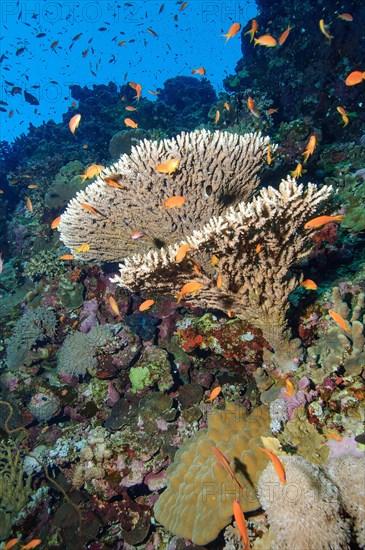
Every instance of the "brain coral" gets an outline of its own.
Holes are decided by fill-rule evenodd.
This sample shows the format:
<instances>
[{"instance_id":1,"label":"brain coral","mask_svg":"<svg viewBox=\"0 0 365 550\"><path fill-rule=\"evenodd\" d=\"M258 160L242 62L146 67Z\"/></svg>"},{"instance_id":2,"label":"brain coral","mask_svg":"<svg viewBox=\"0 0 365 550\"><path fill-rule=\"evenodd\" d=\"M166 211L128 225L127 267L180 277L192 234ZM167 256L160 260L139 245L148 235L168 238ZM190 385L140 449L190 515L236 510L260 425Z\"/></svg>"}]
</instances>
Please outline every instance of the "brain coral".
<instances>
[{"instance_id":1,"label":"brain coral","mask_svg":"<svg viewBox=\"0 0 365 550\"><path fill-rule=\"evenodd\" d=\"M347 524L340 516L339 490L324 474L321 469L298 455L282 458L285 468L287 481L285 485L280 483L272 462L268 465L259 479L259 499L269 518L271 535L276 539L270 550L325 550L347 548L349 533Z\"/></svg>"},{"instance_id":2,"label":"brain coral","mask_svg":"<svg viewBox=\"0 0 365 550\"><path fill-rule=\"evenodd\" d=\"M271 435L268 427L270 421L268 409L264 407L257 408L250 414L243 408L233 403L227 403L225 410L213 410L208 415L208 429L199 431L178 450L173 463L167 470L167 487L155 505L154 510L156 519L175 535L192 540L196 544L203 545L215 540L221 530L232 521L232 503L238 490L223 467L219 465L211 447L217 447L230 461L231 466L243 488L243 492L239 496L244 512L257 509L260 505L255 493L255 487L261 473L267 464L267 456L257 448L262 445L260 436Z\"/></svg>"}]
</instances>

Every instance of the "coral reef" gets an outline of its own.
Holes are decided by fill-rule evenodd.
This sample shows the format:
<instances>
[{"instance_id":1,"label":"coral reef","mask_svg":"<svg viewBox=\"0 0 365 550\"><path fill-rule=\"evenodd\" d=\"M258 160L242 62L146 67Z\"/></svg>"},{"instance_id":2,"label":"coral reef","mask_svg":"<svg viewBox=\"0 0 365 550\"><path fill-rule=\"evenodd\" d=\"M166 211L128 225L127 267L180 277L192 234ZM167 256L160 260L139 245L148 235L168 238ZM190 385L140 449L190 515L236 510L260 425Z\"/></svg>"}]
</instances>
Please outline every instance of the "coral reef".
<instances>
[{"instance_id":1,"label":"coral reef","mask_svg":"<svg viewBox=\"0 0 365 550\"><path fill-rule=\"evenodd\" d=\"M267 456L258 449L261 444L260 436L269 434L268 426L269 422L268 410L264 407L257 408L250 414L239 406L228 402L224 410L213 410L208 415L208 429L200 431L186 442L177 452L173 464L167 469L167 486L154 507L156 519L174 534L191 540L196 544L202 545L214 540L220 531L230 522L232 514L232 501L238 489L227 474L226 470L219 465L211 447L216 446L228 459L243 489L239 498L244 511L254 510L260 506L255 496L255 487L259 476L267 463Z\"/></svg>"},{"instance_id":2,"label":"coral reef","mask_svg":"<svg viewBox=\"0 0 365 550\"><path fill-rule=\"evenodd\" d=\"M49 188L45 196L45 204L47 208L54 210L60 210L65 207L68 202L73 198L80 189L82 182L83 182L82 175L84 171L84 166L78 161L73 161L62 167Z\"/></svg>"}]
</instances>

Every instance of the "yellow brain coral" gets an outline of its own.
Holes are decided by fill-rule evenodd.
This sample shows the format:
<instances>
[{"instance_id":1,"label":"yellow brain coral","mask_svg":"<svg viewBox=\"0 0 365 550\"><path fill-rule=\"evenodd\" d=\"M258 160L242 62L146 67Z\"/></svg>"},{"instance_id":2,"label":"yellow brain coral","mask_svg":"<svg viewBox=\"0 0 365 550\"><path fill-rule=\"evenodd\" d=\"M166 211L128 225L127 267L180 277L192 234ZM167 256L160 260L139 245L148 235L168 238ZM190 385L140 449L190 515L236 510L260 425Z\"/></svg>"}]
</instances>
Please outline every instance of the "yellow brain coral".
<instances>
[{"instance_id":1,"label":"yellow brain coral","mask_svg":"<svg viewBox=\"0 0 365 550\"><path fill-rule=\"evenodd\" d=\"M200 431L183 445L176 453L174 463L167 469L167 487L155 505L154 510L156 519L175 535L189 539L200 546L215 540L221 530L232 521L232 501L238 497L245 512L257 509L260 505L256 495L256 486L261 473L267 465L268 457L257 448L262 444L260 437L270 435L269 425L270 421L268 409L264 407L257 408L250 414L243 408L233 403L227 403L225 410L212 410L208 416L208 429ZM237 487L223 467L218 463L211 447L216 447L230 460L230 464L244 491L237 494Z\"/></svg>"}]
</instances>

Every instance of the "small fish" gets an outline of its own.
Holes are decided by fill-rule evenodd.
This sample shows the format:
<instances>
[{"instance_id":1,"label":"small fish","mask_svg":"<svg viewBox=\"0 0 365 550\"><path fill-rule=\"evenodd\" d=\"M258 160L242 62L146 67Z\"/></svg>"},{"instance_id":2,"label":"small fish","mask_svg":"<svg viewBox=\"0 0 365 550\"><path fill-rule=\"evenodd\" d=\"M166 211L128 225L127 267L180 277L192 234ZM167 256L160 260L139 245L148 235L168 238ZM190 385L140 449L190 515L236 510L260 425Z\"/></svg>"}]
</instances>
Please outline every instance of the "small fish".
<instances>
[{"instance_id":1,"label":"small fish","mask_svg":"<svg viewBox=\"0 0 365 550\"><path fill-rule=\"evenodd\" d=\"M82 32L78 34L72 38L73 43L74 42L78 40L79 40L79 39L82 35L83 33Z\"/></svg>"},{"instance_id":2,"label":"small fish","mask_svg":"<svg viewBox=\"0 0 365 550\"><path fill-rule=\"evenodd\" d=\"M39 102L37 98L25 90L24 91L24 95L25 101L32 105L39 105Z\"/></svg>"},{"instance_id":3,"label":"small fish","mask_svg":"<svg viewBox=\"0 0 365 550\"><path fill-rule=\"evenodd\" d=\"M99 214L99 212L94 208L86 203L80 202L80 205L84 208L90 212L94 214Z\"/></svg>"},{"instance_id":4,"label":"small fish","mask_svg":"<svg viewBox=\"0 0 365 550\"><path fill-rule=\"evenodd\" d=\"M211 266L213 267L217 266L219 262L219 258L215 255L212 255L211 260Z\"/></svg>"},{"instance_id":5,"label":"small fish","mask_svg":"<svg viewBox=\"0 0 365 550\"><path fill-rule=\"evenodd\" d=\"M179 207L185 204L186 200L184 197L180 196L174 196L169 198L163 202L163 206L166 208L170 208Z\"/></svg>"},{"instance_id":6,"label":"small fish","mask_svg":"<svg viewBox=\"0 0 365 550\"><path fill-rule=\"evenodd\" d=\"M51 229L56 229L58 226L61 220L61 216L59 216L53 220L51 224Z\"/></svg>"},{"instance_id":7,"label":"small fish","mask_svg":"<svg viewBox=\"0 0 365 550\"><path fill-rule=\"evenodd\" d=\"M2 252L0 252L0 273L2 273L4 266L4 262L2 258Z\"/></svg>"},{"instance_id":8,"label":"small fish","mask_svg":"<svg viewBox=\"0 0 365 550\"><path fill-rule=\"evenodd\" d=\"M233 513L236 523L239 532L241 536L244 550L249 550L250 547L248 534L247 527L243 511L239 502L236 498L233 502Z\"/></svg>"},{"instance_id":9,"label":"small fish","mask_svg":"<svg viewBox=\"0 0 365 550\"><path fill-rule=\"evenodd\" d=\"M195 261L191 260L190 260L192 264L194 272L198 275L201 274L201 271L198 265Z\"/></svg>"},{"instance_id":10,"label":"small fish","mask_svg":"<svg viewBox=\"0 0 365 550\"><path fill-rule=\"evenodd\" d=\"M337 325L341 328L346 332L350 334L351 332L347 322L340 314L335 311L329 308L328 312Z\"/></svg>"},{"instance_id":11,"label":"small fish","mask_svg":"<svg viewBox=\"0 0 365 550\"><path fill-rule=\"evenodd\" d=\"M277 456L273 453L267 449L260 447L259 448L259 449L266 453L272 462L278 475L281 482L281 483L285 484L286 482L286 475L285 470L283 465Z\"/></svg>"},{"instance_id":12,"label":"small fish","mask_svg":"<svg viewBox=\"0 0 365 550\"><path fill-rule=\"evenodd\" d=\"M162 4L159 9L158 15L159 13L160 15L163 11L165 7L165 4Z\"/></svg>"},{"instance_id":13,"label":"small fish","mask_svg":"<svg viewBox=\"0 0 365 550\"><path fill-rule=\"evenodd\" d=\"M311 135L307 145L306 149L302 154L304 157L304 163L306 163L310 155L312 155L314 151L317 144L317 140L315 135Z\"/></svg>"},{"instance_id":14,"label":"small fish","mask_svg":"<svg viewBox=\"0 0 365 550\"><path fill-rule=\"evenodd\" d=\"M147 299L149 300L146 300L140 304L139 308L138 308L140 312L146 311L146 310L150 309L155 302L155 301L151 299Z\"/></svg>"},{"instance_id":15,"label":"small fish","mask_svg":"<svg viewBox=\"0 0 365 550\"><path fill-rule=\"evenodd\" d=\"M210 402L210 403L221 393L222 389L220 386L216 386L211 392L209 396L206 401L206 402Z\"/></svg>"},{"instance_id":16,"label":"small fish","mask_svg":"<svg viewBox=\"0 0 365 550\"><path fill-rule=\"evenodd\" d=\"M180 11L184 11L188 5L188 2L183 2L179 10Z\"/></svg>"},{"instance_id":17,"label":"small fish","mask_svg":"<svg viewBox=\"0 0 365 550\"><path fill-rule=\"evenodd\" d=\"M227 315L229 318L233 318L235 316L234 312L231 311L233 310L227 310Z\"/></svg>"},{"instance_id":18,"label":"small fish","mask_svg":"<svg viewBox=\"0 0 365 550\"><path fill-rule=\"evenodd\" d=\"M310 229L322 227L324 225L331 222L335 222L342 221L345 217L345 215L338 215L334 216L320 216L313 219L309 221L304 225L304 229Z\"/></svg>"},{"instance_id":19,"label":"small fish","mask_svg":"<svg viewBox=\"0 0 365 550\"><path fill-rule=\"evenodd\" d=\"M290 24L287 29L281 34L278 40L279 45L283 45L286 40L288 37L290 32L293 27L290 27Z\"/></svg>"},{"instance_id":20,"label":"small fish","mask_svg":"<svg viewBox=\"0 0 365 550\"><path fill-rule=\"evenodd\" d=\"M217 288L221 288L223 283L221 272L220 274L219 272L216 280L216 284Z\"/></svg>"},{"instance_id":21,"label":"small fish","mask_svg":"<svg viewBox=\"0 0 365 550\"><path fill-rule=\"evenodd\" d=\"M253 41L255 33L258 31L258 24L256 19L252 19L251 25L251 29L245 33L245 35L249 34L251 38L250 41L251 42Z\"/></svg>"},{"instance_id":22,"label":"small fish","mask_svg":"<svg viewBox=\"0 0 365 550\"><path fill-rule=\"evenodd\" d=\"M75 257L71 254L66 254L59 256L59 259L62 260L73 260L74 258Z\"/></svg>"},{"instance_id":23,"label":"small fish","mask_svg":"<svg viewBox=\"0 0 365 550\"><path fill-rule=\"evenodd\" d=\"M106 184L112 187L120 189L125 189L126 187L122 185L119 184L112 179L107 177L106 176L103 180Z\"/></svg>"},{"instance_id":24,"label":"small fish","mask_svg":"<svg viewBox=\"0 0 365 550\"><path fill-rule=\"evenodd\" d=\"M254 100L250 97L248 97L247 104L248 108L253 115L257 118L259 118L261 117L260 113L256 107L255 104Z\"/></svg>"},{"instance_id":25,"label":"small fish","mask_svg":"<svg viewBox=\"0 0 365 550\"><path fill-rule=\"evenodd\" d=\"M81 253L88 252L90 249L90 245L86 243L84 243L75 249L76 254L77 253Z\"/></svg>"},{"instance_id":26,"label":"small fish","mask_svg":"<svg viewBox=\"0 0 365 550\"><path fill-rule=\"evenodd\" d=\"M216 457L218 461L224 468L233 481L237 484L241 491L243 491L242 485L241 485L231 467L228 459L217 447L213 446L211 447L212 451Z\"/></svg>"},{"instance_id":27,"label":"small fish","mask_svg":"<svg viewBox=\"0 0 365 550\"><path fill-rule=\"evenodd\" d=\"M349 22L352 22L353 20L353 16L351 14L347 13L343 13L336 16L342 20Z\"/></svg>"},{"instance_id":28,"label":"small fish","mask_svg":"<svg viewBox=\"0 0 365 550\"><path fill-rule=\"evenodd\" d=\"M29 212L33 212L33 206L30 198L28 196L26 199L26 208L27 208Z\"/></svg>"},{"instance_id":29,"label":"small fish","mask_svg":"<svg viewBox=\"0 0 365 550\"><path fill-rule=\"evenodd\" d=\"M322 18L319 22L320 31L321 31L328 40L330 44L331 41L334 37L328 33L326 26L323 19Z\"/></svg>"},{"instance_id":30,"label":"small fish","mask_svg":"<svg viewBox=\"0 0 365 550\"><path fill-rule=\"evenodd\" d=\"M10 539L5 545L3 550L9 550L15 546L19 540L19 538L12 538L14 539Z\"/></svg>"},{"instance_id":31,"label":"small fish","mask_svg":"<svg viewBox=\"0 0 365 550\"><path fill-rule=\"evenodd\" d=\"M356 85L362 82L365 78L365 72L357 71L352 71L347 77L345 81L346 86L351 86Z\"/></svg>"},{"instance_id":32,"label":"small fish","mask_svg":"<svg viewBox=\"0 0 365 550\"><path fill-rule=\"evenodd\" d=\"M86 169L83 175L84 180L87 179L91 179L96 176L100 174L105 167L103 165L93 164Z\"/></svg>"},{"instance_id":33,"label":"small fish","mask_svg":"<svg viewBox=\"0 0 365 550\"><path fill-rule=\"evenodd\" d=\"M8 117L9 119L13 117L14 113L14 110L10 110L8 114Z\"/></svg>"},{"instance_id":34,"label":"small fish","mask_svg":"<svg viewBox=\"0 0 365 550\"><path fill-rule=\"evenodd\" d=\"M262 243L258 243L255 248L255 253L258 254L263 250L263 245Z\"/></svg>"},{"instance_id":35,"label":"small fish","mask_svg":"<svg viewBox=\"0 0 365 550\"><path fill-rule=\"evenodd\" d=\"M255 37L254 39L254 43L255 47L256 45L268 47L274 47L278 44L275 38L268 34L265 34L256 39Z\"/></svg>"},{"instance_id":36,"label":"small fish","mask_svg":"<svg viewBox=\"0 0 365 550\"><path fill-rule=\"evenodd\" d=\"M229 102L225 102L224 104L224 108L228 111L230 111L230 107L228 103Z\"/></svg>"},{"instance_id":37,"label":"small fish","mask_svg":"<svg viewBox=\"0 0 365 550\"><path fill-rule=\"evenodd\" d=\"M158 91L153 91L148 89L148 91L147 89L148 93L154 96L156 96L160 94L160 92Z\"/></svg>"},{"instance_id":38,"label":"small fish","mask_svg":"<svg viewBox=\"0 0 365 550\"><path fill-rule=\"evenodd\" d=\"M205 287L202 283L197 283L199 282L191 281L193 282L189 282L184 285L183 286L177 296L178 302L179 303L184 296L188 294L195 293Z\"/></svg>"},{"instance_id":39,"label":"small fish","mask_svg":"<svg viewBox=\"0 0 365 550\"><path fill-rule=\"evenodd\" d=\"M15 52L16 57L17 56L19 56L20 55L26 51L26 48L24 47L20 48Z\"/></svg>"},{"instance_id":40,"label":"small fish","mask_svg":"<svg viewBox=\"0 0 365 550\"><path fill-rule=\"evenodd\" d=\"M127 44L127 41L123 40L119 42L118 45L120 47L121 47Z\"/></svg>"},{"instance_id":41,"label":"small fish","mask_svg":"<svg viewBox=\"0 0 365 550\"><path fill-rule=\"evenodd\" d=\"M338 106L336 107L337 111L341 114L342 119L344 123L343 127L347 126L349 119L347 115L346 111L342 106Z\"/></svg>"},{"instance_id":42,"label":"small fish","mask_svg":"<svg viewBox=\"0 0 365 550\"><path fill-rule=\"evenodd\" d=\"M292 380L286 379L285 384L286 382L286 388L285 395L289 397L294 396L296 392L295 387L291 381Z\"/></svg>"},{"instance_id":43,"label":"small fish","mask_svg":"<svg viewBox=\"0 0 365 550\"><path fill-rule=\"evenodd\" d=\"M59 40L54 41L51 45L50 48L50 49L55 50L55 49L59 43Z\"/></svg>"},{"instance_id":44,"label":"small fish","mask_svg":"<svg viewBox=\"0 0 365 550\"><path fill-rule=\"evenodd\" d=\"M30 189L37 189L39 186L36 184L29 184L27 187Z\"/></svg>"},{"instance_id":45,"label":"small fish","mask_svg":"<svg viewBox=\"0 0 365 550\"><path fill-rule=\"evenodd\" d=\"M149 32L152 36L157 37L158 37L158 35L153 29L149 28L147 28L147 32Z\"/></svg>"},{"instance_id":46,"label":"small fish","mask_svg":"<svg viewBox=\"0 0 365 550\"><path fill-rule=\"evenodd\" d=\"M220 111L218 110L216 110L215 118L214 120L214 124L218 124L220 117Z\"/></svg>"},{"instance_id":47,"label":"small fish","mask_svg":"<svg viewBox=\"0 0 365 550\"><path fill-rule=\"evenodd\" d=\"M227 34L225 34L221 35L226 37L226 43L227 43L229 39L237 35L241 28L241 27L240 23L233 23L230 28Z\"/></svg>"},{"instance_id":48,"label":"small fish","mask_svg":"<svg viewBox=\"0 0 365 550\"><path fill-rule=\"evenodd\" d=\"M156 166L155 165L155 170L160 173L165 174L171 175L174 171L175 172L178 167L179 163L179 159L170 159L165 162Z\"/></svg>"},{"instance_id":49,"label":"small fish","mask_svg":"<svg viewBox=\"0 0 365 550\"><path fill-rule=\"evenodd\" d=\"M300 283L300 286L302 286L307 290L317 290L318 286L317 285L314 281L310 279L306 279L306 280Z\"/></svg>"},{"instance_id":50,"label":"small fish","mask_svg":"<svg viewBox=\"0 0 365 550\"><path fill-rule=\"evenodd\" d=\"M124 122L127 127L134 128L132 129L138 128L138 123L129 118L125 118L124 121Z\"/></svg>"},{"instance_id":51,"label":"small fish","mask_svg":"<svg viewBox=\"0 0 365 550\"><path fill-rule=\"evenodd\" d=\"M270 166L272 164L273 160L273 158L271 154L271 146L269 143L267 151L267 164Z\"/></svg>"},{"instance_id":52,"label":"small fish","mask_svg":"<svg viewBox=\"0 0 365 550\"><path fill-rule=\"evenodd\" d=\"M342 437L338 434L331 432L326 434L327 439L332 439L338 442L340 442L342 441Z\"/></svg>"},{"instance_id":53,"label":"small fish","mask_svg":"<svg viewBox=\"0 0 365 550\"><path fill-rule=\"evenodd\" d=\"M69 127L72 134L74 134L80 123L81 119L81 114L76 114L70 119L69 123Z\"/></svg>"},{"instance_id":54,"label":"small fish","mask_svg":"<svg viewBox=\"0 0 365 550\"><path fill-rule=\"evenodd\" d=\"M176 263L180 263L185 257L190 248L191 247L187 244L182 244L178 249L175 258Z\"/></svg>"},{"instance_id":55,"label":"small fish","mask_svg":"<svg viewBox=\"0 0 365 550\"><path fill-rule=\"evenodd\" d=\"M21 546L21 550L31 550L37 547L42 541L41 539L33 539L33 540L26 544Z\"/></svg>"},{"instance_id":56,"label":"small fish","mask_svg":"<svg viewBox=\"0 0 365 550\"><path fill-rule=\"evenodd\" d=\"M136 91L136 96L133 98L136 98L138 102L139 102L141 95L142 88L141 84L138 84L134 82L128 82L129 86Z\"/></svg>"},{"instance_id":57,"label":"small fish","mask_svg":"<svg viewBox=\"0 0 365 550\"><path fill-rule=\"evenodd\" d=\"M125 108L126 110L131 112L136 111L137 111L137 108L136 108L132 106L126 106Z\"/></svg>"},{"instance_id":58,"label":"small fish","mask_svg":"<svg viewBox=\"0 0 365 550\"><path fill-rule=\"evenodd\" d=\"M276 108L269 108L266 112L267 115L270 116L273 114L278 112L278 109Z\"/></svg>"},{"instance_id":59,"label":"small fish","mask_svg":"<svg viewBox=\"0 0 365 550\"><path fill-rule=\"evenodd\" d=\"M145 237L145 234L141 231L137 229L134 229L130 235L130 236L133 240L137 240Z\"/></svg>"},{"instance_id":60,"label":"small fish","mask_svg":"<svg viewBox=\"0 0 365 550\"><path fill-rule=\"evenodd\" d=\"M108 302L109 300L109 304L113 312L114 313L118 316L120 316L120 311L116 301L113 296L110 296Z\"/></svg>"},{"instance_id":61,"label":"small fish","mask_svg":"<svg viewBox=\"0 0 365 550\"><path fill-rule=\"evenodd\" d=\"M303 168L301 163L298 163L295 169L295 170L292 171L291 174L293 178L298 179L302 174Z\"/></svg>"},{"instance_id":62,"label":"small fish","mask_svg":"<svg viewBox=\"0 0 365 550\"><path fill-rule=\"evenodd\" d=\"M193 74L198 74L202 76L206 74L206 71L204 67L199 67L201 68L193 68L191 72Z\"/></svg>"}]
</instances>

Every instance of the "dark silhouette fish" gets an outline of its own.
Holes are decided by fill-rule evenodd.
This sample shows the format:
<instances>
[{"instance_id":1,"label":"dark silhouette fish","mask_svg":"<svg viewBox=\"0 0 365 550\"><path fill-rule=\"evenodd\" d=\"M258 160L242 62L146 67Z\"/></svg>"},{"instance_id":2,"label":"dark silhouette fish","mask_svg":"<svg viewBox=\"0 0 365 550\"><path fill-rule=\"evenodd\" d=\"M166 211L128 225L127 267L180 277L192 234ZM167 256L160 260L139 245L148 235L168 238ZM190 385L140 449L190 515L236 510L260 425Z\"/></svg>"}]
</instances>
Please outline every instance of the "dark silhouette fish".
<instances>
[{"instance_id":1,"label":"dark silhouette fish","mask_svg":"<svg viewBox=\"0 0 365 550\"><path fill-rule=\"evenodd\" d=\"M39 102L37 98L31 94L24 90L24 97L27 102L32 105L39 105Z\"/></svg>"}]
</instances>

